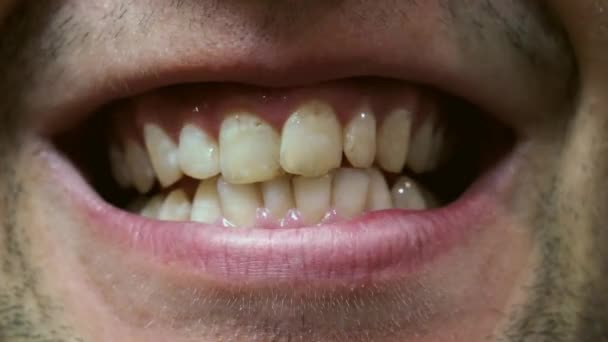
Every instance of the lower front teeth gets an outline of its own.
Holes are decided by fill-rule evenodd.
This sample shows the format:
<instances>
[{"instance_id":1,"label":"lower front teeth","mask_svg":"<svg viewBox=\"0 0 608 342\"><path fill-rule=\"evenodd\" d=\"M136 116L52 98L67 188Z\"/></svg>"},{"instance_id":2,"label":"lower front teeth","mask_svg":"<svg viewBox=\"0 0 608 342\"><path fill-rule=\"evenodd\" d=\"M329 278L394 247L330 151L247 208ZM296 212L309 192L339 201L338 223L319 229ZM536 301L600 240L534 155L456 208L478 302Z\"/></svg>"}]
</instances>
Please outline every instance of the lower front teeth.
<instances>
[{"instance_id":1,"label":"lower front teeth","mask_svg":"<svg viewBox=\"0 0 608 342\"><path fill-rule=\"evenodd\" d=\"M232 184L220 177L213 178L201 181L195 191L191 200L183 189L173 190L165 199L160 195L152 197L140 212L142 216L170 221L191 221L210 224L222 224L228 226L247 227L274 222L273 226L308 226L322 223L325 219L333 217L349 219L366 212L394 208L416 210L426 209L435 202L428 197L428 192L414 181L406 177L401 177L390 190L381 172L375 169L341 168L330 174L318 177L289 176L285 175L267 182L251 184Z\"/></svg>"}]
</instances>

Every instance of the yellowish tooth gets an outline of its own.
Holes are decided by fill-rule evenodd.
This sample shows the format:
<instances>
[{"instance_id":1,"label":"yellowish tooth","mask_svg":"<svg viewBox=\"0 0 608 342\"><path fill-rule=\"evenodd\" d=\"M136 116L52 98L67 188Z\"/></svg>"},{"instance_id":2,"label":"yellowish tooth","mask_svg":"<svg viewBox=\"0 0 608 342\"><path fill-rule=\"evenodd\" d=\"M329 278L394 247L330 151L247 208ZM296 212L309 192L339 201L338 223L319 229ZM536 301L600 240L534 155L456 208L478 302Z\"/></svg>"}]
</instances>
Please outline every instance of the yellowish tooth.
<instances>
[{"instance_id":1,"label":"yellowish tooth","mask_svg":"<svg viewBox=\"0 0 608 342\"><path fill-rule=\"evenodd\" d=\"M193 124L185 124L180 133L180 138L178 152L179 165L182 171L187 175L193 178L200 179L205 179L216 176L220 173L219 152L219 148L218 144L213 137L197 126Z\"/></svg>"},{"instance_id":2,"label":"yellowish tooth","mask_svg":"<svg viewBox=\"0 0 608 342\"><path fill-rule=\"evenodd\" d=\"M189 220L191 212L191 204L185 192L182 189L178 189L171 192L164 201L159 211L158 218L165 221L185 221Z\"/></svg>"},{"instance_id":3,"label":"yellowish tooth","mask_svg":"<svg viewBox=\"0 0 608 342\"><path fill-rule=\"evenodd\" d=\"M368 174L365 170L349 168L339 168L335 174L333 179L332 202L332 206L341 217L348 218L354 217L362 213L365 209L366 202L370 181Z\"/></svg>"},{"instance_id":4,"label":"yellowish tooth","mask_svg":"<svg viewBox=\"0 0 608 342\"><path fill-rule=\"evenodd\" d=\"M403 175L395 184L392 189L392 196L394 208L416 210L422 210L427 208L427 204L423 194L424 190L413 180Z\"/></svg>"},{"instance_id":5,"label":"yellowish tooth","mask_svg":"<svg viewBox=\"0 0 608 342\"><path fill-rule=\"evenodd\" d=\"M283 169L290 173L310 177L316 177L326 174L331 170L339 167L342 159L342 131L341 126L332 108L327 103L320 101L310 101L300 106L288 119L283 126L280 154L280 162Z\"/></svg>"},{"instance_id":6,"label":"yellowish tooth","mask_svg":"<svg viewBox=\"0 0 608 342\"><path fill-rule=\"evenodd\" d=\"M308 225L319 223L330 210L331 202L331 175L325 175L320 177L305 177L299 176L293 178L293 188L296 206L301 215L303 222Z\"/></svg>"},{"instance_id":7,"label":"yellowish tooth","mask_svg":"<svg viewBox=\"0 0 608 342\"><path fill-rule=\"evenodd\" d=\"M217 178L213 178L201 181L198 187L193 201L190 219L192 221L211 224L219 223L222 218L222 210L217 189Z\"/></svg>"},{"instance_id":8,"label":"yellowish tooth","mask_svg":"<svg viewBox=\"0 0 608 342\"><path fill-rule=\"evenodd\" d=\"M154 172L150 163L150 161L146 152L140 144L132 140L128 140L126 144L125 155L126 163L128 166L133 183L136 189L141 193L147 193L154 186L155 180Z\"/></svg>"},{"instance_id":9,"label":"yellowish tooth","mask_svg":"<svg viewBox=\"0 0 608 342\"><path fill-rule=\"evenodd\" d=\"M370 179L369 189L366 204L366 209L369 211L373 211L389 209L393 207L391 195L391 192L387 184L384 176L379 170L375 169L369 169L368 171Z\"/></svg>"},{"instance_id":10,"label":"yellowish tooth","mask_svg":"<svg viewBox=\"0 0 608 342\"><path fill-rule=\"evenodd\" d=\"M225 181L222 176L218 182L218 192L224 216L225 219L231 224L238 227L252 226L256 224L257 218L257 209L263 207L262 197L257 184L232 184Z\"/></svg>"},{"instance_id":11,"label":"yellowish tooth","mask_svg":"<svg viewBox=\"0 0 608 342\"><path fill-rule=\"evenodd\" d=\"M120 187L125 188L129 187L132 183L130 172L128 167L126 163L126 158L124 153L120 147L116 145L110 145L109 156L111 170L114 178Z\"/></svg>"},{"instance_id":12,"label":"yellowish tooth","mask_svg":"<svg viewBox=\"0 0 608 342\"><path fill-rule=\"evenodd\" d=\"M220 131L220 164L222 176L227 181L234 184L242 184L259 182L271 179L278 175L281 171L279 161L280 138L277 132L267 123L255 116L247 113L233 113L224 119Z\"/></svg>"},{"instance_id":13,"label":"yellowish tooth","mask_svg":"<svg viewBox=\"0 0 608 342\"><path fill-rule=\"evenodd\" d=\"M384 119L379 129L377 139L377 151L376 158L381 168L386 171L394 173L399 173L403 168L407 159L410 139L410 134L412 122L412 115L407 109L396 109L389 113Z\"/></svg>"},{"instance_id":14,"label":"yellowish tooth","mask_svg":"<svg viewBox=\"0 0 608 342\"><path fill-rule=\"evenodd\" d=\"M145 204L144 208L140 211L140 215L151 219L157 219L159 216L160 210L162 205L164 201L164 197L161 195L157 195L153 197Z\"/></svg>"},{"instance_id":15,"label":"yellowish tooth","mask_svg":"<svg viewBox=\"0 0 608 342\"><path fill-rule=\"evenodd\" d=\"M344 130L344 152L351 165L358 168L368 168L373 164L376 153L376 120L374 115L370 108L365 107L357 113L346 126Z\"/></svg>"},{"instance_id":16,"label":"yellowish tooth","mask_svg":"<svg viewBox=\"0 0 608 342\"><path fill-rule=\"evenodd\" d=\"M178 147L162 128L155 124L144 124L144 136L145 142L153 168L162 186L167 187L179 180L183 175L179 166L178 155Z\"/></svg>"},{"instance_id":17,"label":"yellowish tooth","mask_svg":"<svg viewBox=\"0 0 608 342\"><path fill-rule=\"evenodd\" d=\"M445 148L444 144L445 138L445 132L443 128L438 128L433 135L433 139L432 146L431 155L428 166L428 171L432 171L436 170L439 165L443 160L445 152Z\"/></svg>"},{"instance_id":18,"label":"yellowish tooth","mask_svg":"<svg viewBox=\"0 0 608 342\"><path fill-rule=\"evenodd\" d=\"M433 131L434 121L430 115L424 121L413 136L407 162L408 167L415 173L423 173L429 170L429 166L431 161L433 150Z\"/></svg>"},{"instance_id":19,"label":"yellowish tooth","mask_svg":"<svg viewBox=\"0 0 608 342\"><path fill-rule=\"evenodd\" d=\"M261 186L265 207L275 219L284 219L288 211L288 210L296 208L290 180L288 176L281 176L269 181L262 183Z\"/></svg>"}]
</instances>

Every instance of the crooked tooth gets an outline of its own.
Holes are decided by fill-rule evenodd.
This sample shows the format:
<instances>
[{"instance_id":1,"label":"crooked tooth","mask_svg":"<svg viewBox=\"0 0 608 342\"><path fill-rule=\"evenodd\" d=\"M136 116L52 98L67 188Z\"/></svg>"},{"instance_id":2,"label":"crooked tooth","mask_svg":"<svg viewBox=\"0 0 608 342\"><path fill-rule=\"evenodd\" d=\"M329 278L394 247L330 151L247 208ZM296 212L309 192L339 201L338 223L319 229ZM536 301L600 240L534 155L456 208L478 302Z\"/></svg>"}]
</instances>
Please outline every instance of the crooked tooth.
<instances>
[{"instance_id":1,"label":"crooked tooth","mask_svg":"<svg viewBox=\"0 0 608 342\"><path fill-rule=\"evenodd\" d=\"M229 223L237 227L252 226L256 223L257 215L257 209L263 207L262 197L257 184L232 184L227 182L221 177L218 182L218 192L224 216Z\"/></svg>"},{"instance_id":2,"label":"crooked tooth","mask_svg":"<svg viewBox=\"0 0 608 342\"><path fill-rule=\"evenodd\" d=\"M275 219L284 219L288 211L288 210L296 208L292 189L290 179L288 176L282 176L272 180L262 183L261 188L265 207Z\"/></svg>"},{"instance_id":3,"label":"crooked tooth","mask_svg":"<svg viewBox=\"0 0 608 342\"><path fill-rule=\"evenodd\" d=\"M145 142L153 168L162 186L167 187L177 181L183 176L179 166L178 155L178 147L162 128L155 124L144 124L144 136Z\"/></svg>"},{"instance_id":4,"label":"crooked tooth","mask_svg":"<svg viewBox=\"0 0 608 342\"><path fill-rule=\"evenodd\" d=\"M157 195L153 197L148 201L140 212L140 215L151 219L157 219L159 216L160 210L162 205L164 201L164 197L161 195Z\"/></svg>"},{"instance_id":5,"label":"crooked tooth","mask_svg":"<svg viewBox=\"0 0 608 342\"><path fill-rule=\"evenodd\" d=\"M271 179L278 175L280 171L279 156L280 138L277 132L268 124L256 116L246 113L235 113L224 119L220 131L220 162L222 177L231 183L236 184L254 183Z\"/></svg>"},{"instance_id":6,"label":"crooked tooth","mask_svg":"<svg viewBox=\"0 0 608 342\"><path fill-rule=\"evenodd\" d=\"M431 162L433 150L433 131L434 121L432 116L428 116L423 122L413 136L408 157L407 164L410 169L416 173L423 173L429 170L429 167Z\"/></svg>"},{"instance_id":7,"label":"crooked tooth","mask_svg":"<svg viewBox=\"0 0 608 342\"><path fill-rule=\"evenodd\" d=\"M129 187L132 183L130 172L128 167L126 163L126 159L125 154L119 146L112 144L109 151L109 159L112 173L114 178L120 187L125 188Z\"/></svg>"},{"instance_id":8,"label":"crooked tooth","mask_svg":"<svg viewBox=\"0 0 608 342\"><path fill-rule=\"evenodd\" d=\"M366 205L366 209L369 211L373 211L389 209L393 207L392 201L391 192L387 184L384 176L379 170L375 169L369 169L368 172L369 172L370 182Z\"/></svg>"},{"instance_id":9,"label":"crooked tooth","mask_svg":"<svg viewBox=\"0 0 608 342\"><path fill-rule=\"evenodd\" d=\"M185 192L180 189L178 189L171 192L164 201L159 211L158 217L160 220L171 221L185 221L190 218L191 210L191 204Z\"/></svg>"},{"instance_id":10,"label":"crooked tooth","mask_svg":"<svg viewBox=\"0 0 608 342\"><path fill-rule=\"evenodd\" d=\"M150 163L150 161L146 152L140 144L132 140L128 140L126 144L125 155L126 163L130 172L131 178L136 189L141 193L147 193L153 187L155 180L154 172Z\"/></svg>"},{"instance_id":11,"label":"crooked tooth","mask_svg":"<svg viewBox=\"0 0 608 342\"><path fill-rule=\"evenodd\" d=\"M194 124L185 124L180 133L180 139L178 153L179 164L182 171L189 176L198 179L206 179L220 174L219 153L219 147L215 139Z\"/></svg>"},{"instance_id":12,"label":"crooked tooth","mask_svg":"<svg viewBox=\"0 0 608 342\"><path fill-rule=\"evenodd\" d=\"M407 177L403 176L396 182L392 189L392 194L393 204L395 208L403 209L418 210L427 209L427 203L424 197L424 190L413 180Z\"/></svg>"},{"instance_id":13,"label":"crooked tooth","mask_svg":"<svg viewBox=\"0 0 608 342\"><path fill-rule=\"evenodd\" d=\"M344 152L351 165L358 168L367 168L372 165L376 154L376 120L374 115L370 108L365 107L348 123L344 130Z\"/></svg>"},{"instance_id":14,"label":"crooked tooth","mask_svg":"<svg viewBox=\"0 0 608 342\"><path fill-rule=\"evenodd\" d=\"M351 218L362 213L365 209L370 181L368 174L365 170L348 168L339 168L335 174L333 179L332 202L332 206L341 217L347 218Z\"/></svg>"},{"instance_id":15,"label":"crooked tooth","mask_svg":"<svg viewBox=\"0 0 608 342\"><path fill-rule=\"evenodd\" d=\"M318 177L307 177L299 176L293 178L293 187L295 202L298 210L304 223L310 225L320 222L330 209L331 201L331 175L325 175Z\"/></svg>"},{"instance_id":16,"label":"crooked tooth","mask_svg":"<svg viewBox=\"0 0 608 342\"><path fill-rule=\"evenodd\" d=\"M394 173L399 173L403 168L407 159L410 140L410 135L412 120L412 116L410 112L404 109L396 109L389 113L384 119L378 132L377 141L377 151L376 158L381 168L386 171Z\"/></svg>"},{"instance_id":17,"label":"crooked tooth","mask_svg":"<svg viewBox=\"0 0 608 342\"><path fill-rule=\"evenodd\" d=\"M212 224L218 223L221 219L223 214L217 189L217 179L215 178L201 181L198 187L193 201L191 215L190 217L191 221Z\"/></svg>"},{"instance_id":18,"label":"crooked tooth","mask_svg":"<svg viewBox=\"0 0 608 342\"><path fill-rule=\"evenodd\" d=\"M327 103L320 101L309 101L298 108L288 119L283 127L280 154L280 162L283 169L290 173L310 177L315 177L323 175L340 166L342 157L342 133L341 126L333 110Z\"/></svg>"}]
</instances>

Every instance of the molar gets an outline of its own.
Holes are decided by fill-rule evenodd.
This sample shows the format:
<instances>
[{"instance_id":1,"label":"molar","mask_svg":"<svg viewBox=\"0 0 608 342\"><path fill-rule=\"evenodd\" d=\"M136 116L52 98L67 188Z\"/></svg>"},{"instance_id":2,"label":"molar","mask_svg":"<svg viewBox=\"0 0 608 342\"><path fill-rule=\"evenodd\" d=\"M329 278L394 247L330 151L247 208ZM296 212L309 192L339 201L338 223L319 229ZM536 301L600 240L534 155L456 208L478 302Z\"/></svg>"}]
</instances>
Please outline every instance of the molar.
<instances>
[{"instance_id":1,"label":"molar","mask_svg":"<svg viewBox=\"0 0 608 342\"><path fill-rule=\"evenodd\" d=\"M180 133L180 138L178 152L179 165L182 171L187 175L196 179L205 179L213 177L220 173L219 158L219 147L215 139L200 128L193 124L185 124Z\"/></svg>"},{"instance_id":2,"label":"molar","mask_svg":"<svg viewBox=\"0 0 608 342\"><path fill-rule=\"evenodd\" d=\"M342 159L342 128L333 110L327 103L320 101L309 101L298 108L286 121L283 128L280 152L280 162L283 169L290 173L310 177L317 177L326 174L331 170L340 167Z\"/></svg>"},{"instance_id":3,"label":"molar","mask_svg":"<svg viewBox=\"0 0 608 342\"><path fill-rule=\"evenodd\" d=\"M162 186L167 187L179 180L183 175L179 166L178 157L178 147L161 127L155 124L145 124L144 129L144 138L153 168Z\"/></svg>"},{"instance_id":4,"label":"molar","mask_svg":"<svg viewBox=\"0 0 608 342\"><path fill-rule=\"evenodd\" d=\"M408 167L414 172L420 174L429 171L432 162L433 154L433 147L434 139L433 135L434 123L434 115L429 115L423 122L412 138L407 163Z\"/></svg>"},{"instance_id":5,"label":"molar","mask_svg":"<svg viewBox=\"0 0 608 342\"><path fill-rule=\"evenodd\" d=\"M237 112L230 115L222 123L220 131L220 164L222 176L227 181L234 184L254 183L272 179L280 173L279 155L280 143L280 138L277 132L268 124L261 119L251 114Z\"/></svg>"},{"instance_id":6,"label":"molar","mask_svg":"<svg viewBox=\"0 0 608 342\"><path fill-rule=\"evenodd\" d=\"M114 178L120 187L126 188L132 185L132 181L130 171L126 163L126 159L125 154L119 146L112 144L109 150L109 158L112 174Z\"/></svg>"}]
</instances>

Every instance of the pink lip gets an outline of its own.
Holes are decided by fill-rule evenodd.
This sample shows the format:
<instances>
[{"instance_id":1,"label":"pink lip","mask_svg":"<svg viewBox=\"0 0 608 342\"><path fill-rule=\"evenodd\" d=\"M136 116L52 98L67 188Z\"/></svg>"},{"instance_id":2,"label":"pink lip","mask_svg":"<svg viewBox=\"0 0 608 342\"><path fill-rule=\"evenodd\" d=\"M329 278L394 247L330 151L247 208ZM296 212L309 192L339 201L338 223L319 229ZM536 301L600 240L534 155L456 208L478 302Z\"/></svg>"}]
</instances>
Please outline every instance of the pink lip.
<instances>
[{"instance_id":1,"label":"pink lip","mask_svg":"<svg viewBox=\"0 0 608 342\"><path fill-rule=\"evenodd\" d=\"M413 212L394 210L370 213L346 223L298 229L230 229L194 223L180 223L151 220L120 210L104 202L83 179L73 166L51 146L45 145L41 154L51 171L52 177L68 195L76 212L83 213L87 220L87 224L99 238L106 239L126 249L149 256L155 262L169 264L208 280L229 285L291 283L356 285L375 280L397 279L415 271L423 265L444 254L493 221L500 214L501 202L509 190L517 157L513 152L478 179L458 200L441 209Z\"/></svg>"}]
</instances>

